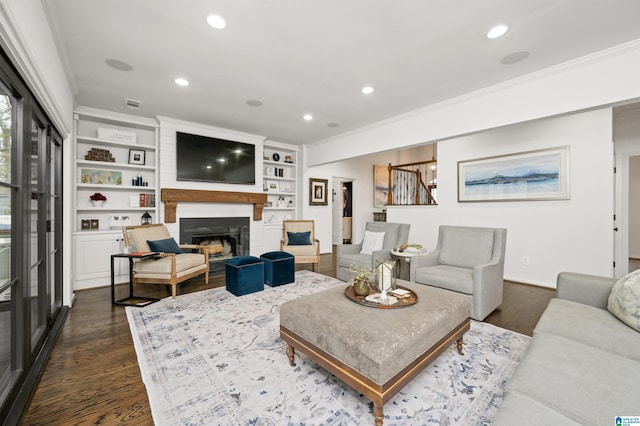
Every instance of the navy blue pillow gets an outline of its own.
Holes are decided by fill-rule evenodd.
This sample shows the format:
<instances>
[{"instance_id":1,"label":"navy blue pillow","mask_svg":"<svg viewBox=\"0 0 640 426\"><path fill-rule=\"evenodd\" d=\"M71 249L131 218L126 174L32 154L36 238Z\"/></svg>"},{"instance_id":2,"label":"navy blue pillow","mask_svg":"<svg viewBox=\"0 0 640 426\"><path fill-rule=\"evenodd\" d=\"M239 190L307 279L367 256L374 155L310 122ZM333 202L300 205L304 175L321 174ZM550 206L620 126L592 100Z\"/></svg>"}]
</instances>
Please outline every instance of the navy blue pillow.
<instances>
[{"instance_id":1,"label":"navy blue pillow","mask_svg":"<svg viewBox=\"0 0 640 426\"><path fill-rule=\"evenodd\" d=\"M303 232L288 232L287 230L288 245L312 245L310 237L311 231Z\"/></svg>"},{"instance_id":2,"label":"navy blue pillow","mask_svg":"<svg viewBox=\"0 0 640 426\"><path fill-rule=\"evenodd\" d=\"M178 254L185 253L180 248L174 239L175 238L167 238L169 239L157 240L152 241L147 239L147 242L151 251L156 252L173 253Z\"/></svg>"}]
</instances>

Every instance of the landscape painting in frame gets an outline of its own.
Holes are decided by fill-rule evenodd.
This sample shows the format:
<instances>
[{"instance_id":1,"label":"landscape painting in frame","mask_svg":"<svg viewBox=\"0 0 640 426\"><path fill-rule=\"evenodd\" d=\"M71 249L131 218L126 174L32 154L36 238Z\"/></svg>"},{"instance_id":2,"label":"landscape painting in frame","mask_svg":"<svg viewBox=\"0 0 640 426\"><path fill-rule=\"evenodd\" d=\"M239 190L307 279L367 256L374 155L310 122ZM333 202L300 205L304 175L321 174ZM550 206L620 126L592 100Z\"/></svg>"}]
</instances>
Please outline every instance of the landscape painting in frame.
<instances>
[{"instance_id":1,"label":"landscape painting in frame","mask_svg":"<svg viewBox=\"0 0 640 426\"><path fill-rule=\"evenodd\" d=\"M538 200L556 200L569 198L568 166L569 162L569 146L560 147L458 162L458 202Z\"/></svg>"}]
</instances>

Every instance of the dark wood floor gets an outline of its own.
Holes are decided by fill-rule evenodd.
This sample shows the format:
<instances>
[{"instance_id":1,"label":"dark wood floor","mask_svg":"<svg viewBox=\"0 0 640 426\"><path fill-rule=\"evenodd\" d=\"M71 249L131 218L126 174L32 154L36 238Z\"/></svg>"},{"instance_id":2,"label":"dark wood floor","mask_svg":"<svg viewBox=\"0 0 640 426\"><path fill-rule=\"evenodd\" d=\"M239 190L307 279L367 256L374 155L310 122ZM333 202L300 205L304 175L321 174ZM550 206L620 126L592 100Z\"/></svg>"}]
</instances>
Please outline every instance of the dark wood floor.
<instances>
[{"instance_id":1,"label":"dark wood floor","mask_svg":"<svg viewBox=\"0 0 640 426\"><path fill-rule=\"evenodd\" d=\"M108 287L75 292L77 299L68 317L28 409L22 420L23 425L153 425L145 387L142 381L124 307L112 307L110 303L110 291ZM534 327L549 301L556 293L552 290L505 281L504 302L501 308L490 315L485 321L530 336ZM335 256L328 254L322 256L319 273L335 277ZM203 279L196 278L179 285L179 294L197 291L205 288ZM165 287L148 285L139 287L148 296L165 297L170 295ZM209 288L224 285L224 276L210 278Z\"/></svg>"}]
</instances>

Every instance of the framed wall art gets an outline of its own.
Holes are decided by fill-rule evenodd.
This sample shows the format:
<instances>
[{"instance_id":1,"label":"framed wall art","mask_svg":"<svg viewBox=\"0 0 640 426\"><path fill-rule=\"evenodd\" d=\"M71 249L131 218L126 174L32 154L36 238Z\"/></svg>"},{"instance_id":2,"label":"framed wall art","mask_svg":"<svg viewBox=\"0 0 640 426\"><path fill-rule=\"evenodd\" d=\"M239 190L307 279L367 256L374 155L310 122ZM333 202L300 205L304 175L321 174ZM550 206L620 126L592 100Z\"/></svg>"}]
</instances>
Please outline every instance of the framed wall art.
<instances>
[{"instance_id":1,"label":"framed wall art","mask_svg":"<svg viewBox=\"0 0 640 426\"><path fill-rule=\"evenodd\" d=\"M458 202L513 201L552 200L569 199L569 146L559 147L470 160L458 162Z\"/></svg>"},{"instance_id":2,"label":"framed wall art","mask_svg":"<svg viewBox=\"0 0 640 426\"><path fill-rule=\"evenodd\" d=\"M327 191L328 191L328 179L321 179L309 178L309 205L328 205Z\"/></svg>"},{"instance_id":3,"label":"framed wall art","mask_svg":"<svg viewBox=\"0 0 640 426\"><path fill-rule=\"evenodd\" d=\"M129 151L129 164L144 165L145 165L145 153L147 153L143 150L131 149Z\"/></svg>"},{"instance_id":4,"label":"framed wall art","mask_svg":"<svg viewBox=\"0 0 640 426\"><path fill-rule=\"evenodd\" d=\"M374 165L373 168L374 195L373 204L373 208L385 208L387 204L388 200L389 186L389 166L378 165Z\"/></svg>"}]
</instances>

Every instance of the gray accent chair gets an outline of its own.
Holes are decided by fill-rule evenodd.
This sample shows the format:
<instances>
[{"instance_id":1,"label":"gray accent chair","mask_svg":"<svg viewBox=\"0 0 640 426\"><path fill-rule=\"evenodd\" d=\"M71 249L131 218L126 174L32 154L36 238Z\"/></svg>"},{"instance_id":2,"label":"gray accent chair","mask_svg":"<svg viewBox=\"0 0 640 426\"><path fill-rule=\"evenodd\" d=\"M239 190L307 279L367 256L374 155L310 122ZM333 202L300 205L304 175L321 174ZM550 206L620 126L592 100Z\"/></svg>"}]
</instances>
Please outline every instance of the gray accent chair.
<instances>
[{"instance_id":1,"label":"gray accent chair","mask_svg":"<svg viewBox=\"0 0 640 426\"><path fill-rule=\"evenodd\" d=\"M410 280L420 284L424 284L454 291L468 295L471 299L471 318L481 321L502 304L503 294L503 283L504 261L507 229L501 228L489 228L450 226L441 225L439 229L438 243L434 251L424 256L415 256L411 258L410 268Z\"/></svg>"},{"instance_id":2,"label":"gray accent chair","mask_svg":"<svg viewBox=\"0 0 640 426\"><path fill-rule=\"evenodd\" d=\"M342 245L337 245L336 258L337 262L336 273L337 278L344 281L349 280L356 274L348 269L352 265L374 269L379 261L392 259L391 250L403 244L407 244L410 228L410 224L386 222L367 222L365 229L371 232L385 232L383 247L381 250L373 251L371 255L361 254L362 244Z\"/></svg>"}]
</instances>

